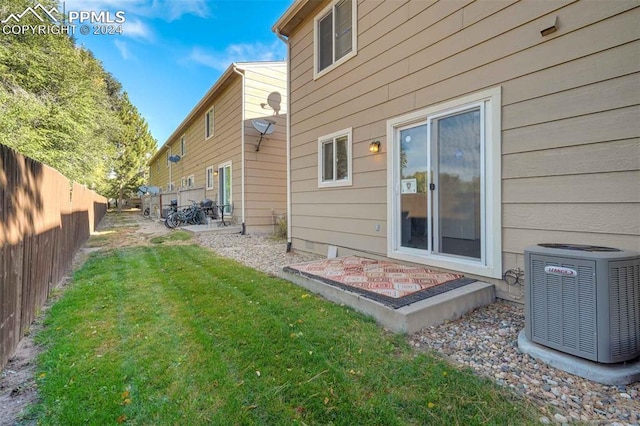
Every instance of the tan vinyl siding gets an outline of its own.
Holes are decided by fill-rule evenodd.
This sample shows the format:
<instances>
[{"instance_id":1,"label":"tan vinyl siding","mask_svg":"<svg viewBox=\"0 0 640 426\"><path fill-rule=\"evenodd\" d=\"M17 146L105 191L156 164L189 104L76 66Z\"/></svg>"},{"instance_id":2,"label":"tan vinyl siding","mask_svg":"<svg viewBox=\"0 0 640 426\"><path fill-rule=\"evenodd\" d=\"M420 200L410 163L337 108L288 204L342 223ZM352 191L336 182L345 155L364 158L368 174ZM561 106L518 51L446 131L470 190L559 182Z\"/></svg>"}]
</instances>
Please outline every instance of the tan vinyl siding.
<instances>
[{"instance_id":1,"label":"tan vinyl siding","mask_svg":"<svg viewBox=\"0 0 640 426\"><path fill-rule=\"evenodd\" d=\"M286 189L287 185L286 160L286 116L287 110L286 63L250 67L245 70L245 199L246 204L245 221L247 228L255 232L273 232L273 215L286 215ZM267 119L275 121L275 128L272 134L263 136L258 152L256 148L260 135L251 124L251 119Z\"/></svg>"},{"instance_id":2,"label":"tan vinyl siding","mask_svg":"<svg viewBox=\"0 0 640 426\"><path fill-rule=\"evenodd\" d=\"M548 241L605 245L640 251L640 139L640 25L640 1L418 1L400 2L375 0L358 2L358 55L313 81L313 15L306 18L291 35L291 148L292 232L294 248L324 252L328 243L373 256L386 256L387 199L386 120L406 113L495 86L502 86L502 212L503 270L524 266L522 252L527 245ZM339 189L317 189L317 137L348 127L353 127L353 186ZM558 16L558 32L544 37L539 32L552 24ZM368 153L368 143L376 139L382 143L379 155ZM500 286L499 296L511 298L505 286Z\"/></svg>"},{"instance_id":3,"label":"tan vinyl siding","mask_svg":"<svg viewBox=\"0 0 640 426\"><path fill-rule=\"evenodd\" d=\"M173 154L179 154L181 135L186 137L186 154L178 163L172 165L172 179L178 188L182 177L194 176L195 185L208 198L218 202L219 194L219 176L213 176L213 189L206 189L206 170L211 166L215 172L221 166L231 161L232 175L232 201L234 206L233 219L240 224L242 220L242 183L244 177L245 187L245 223L249 232L273 232L272 211L282 214L286 211L286 62L274 63L249 63L237 64L237 68L245 75L244 100L242 77L232 72L210 99L194 111L186 123L182 123L176 134L161 150L171 146ZM169 170L166 166L166 154L162 153L150 164L151 182L165 190L169 179ZM268 118L276 121L275 132L263 139L259 152L254 151L260 134L251 126L251 119ZM211 137L205 138L205 115L214 107L214 131ZM243 129L245 136L245 155L243 160L241 143ZM157 161L161 164L159 173L154 172ZM271 107L262 108L261 104L276 106L277 112ZM273 102L280 96L280 107Z\"/></svg>"},{"instance_id":4,"label":"tan vinyl siding","mask_svg":"<svg viewBox=\"0 0 640 426\"><path fill-rule=\"evenodd\" d=\"M170 146L173 154L180 155L180 138L184 134L186 142L186 153L179 162L172 165L172 179L178 189L180 186L182 177L194 176L195 183L194 188L202 188L207 199L218 200L218 177L214 177L214 188L206 191L206 168L212 166L217 170L219 165L232 160L232 197L235 209L233 217L237 219L241 206L241 136L242 86L240 76L232 77L233 81L214 98L204 106L201 111L192 118L182 133L169 141L163 149ZM169 169L166 165L166 153L162 153L150 166L150 171L153 179L152 184L162 187L165 192L169 181ZM205 139L205 114L214 106L215 131L212 137ZM155 163L160 161L160 173L154 178Z\"/></svg>"},{"instance_id":5,"label":"tan vinyl siding","mask_svg":"<svg viewBox=\"0 0 640 426\"><path fill-rule=\"evenodd\" d=\"M166 191L169 180L169 168L167 167L166 152L167 151L163 151L151 164L150 162L149 177L150 185L159 187L162 191ZM175 176L173 176L173 180L175 181Z\"/></svg>"}]
</instances>

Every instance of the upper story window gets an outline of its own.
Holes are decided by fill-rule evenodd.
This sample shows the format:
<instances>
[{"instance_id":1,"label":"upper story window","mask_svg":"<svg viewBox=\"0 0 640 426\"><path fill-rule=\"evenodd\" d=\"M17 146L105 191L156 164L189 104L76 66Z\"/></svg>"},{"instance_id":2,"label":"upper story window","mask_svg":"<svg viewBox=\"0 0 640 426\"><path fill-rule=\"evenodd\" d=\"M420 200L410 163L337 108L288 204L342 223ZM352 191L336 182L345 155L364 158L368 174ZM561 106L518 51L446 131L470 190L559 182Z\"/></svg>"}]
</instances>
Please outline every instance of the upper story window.
<instances>
[{"instance_id":1,"label":"upper story window","mask_svg":"<svg viewBox=\"0 0 640 426\"><path fill-rule=\"evenodd\" d=\"M180 139L180 148L181 156L183 157L186 153L186 138L184 134Z\"/></svg>"},{"instance_id":2,"label":"upper story window","mask_svg":"<svg viewBox=\"0 0 640 426\"><path fill-rule=\"evenodd\" d=\"M340 63L345 61L356 54L356 26L357 18L356 7L356 2L352 0L343 0L334 3L322 11L315 19L314 25L315 43L315 51L314 60L315 64L314 73L314 77L317 77Z\"/></svg>"},{"instance_id":3,"label":"upper story window","mask_svg":"<svg viewBox=\"0 0 640 426\"><path fill-rule=\"evenodd\" d=\"M351 150L352 129L350 128L319 138L318 141L318 175L319 187L347 186L351 185L352 169L352 148Z\"/></svg>"},{"instance_id":4,"label":"upper story window","mask_svg":"<svg viewBox=\"0 0 640 426\"><path fill-rule=\"evenodd\" d=\"M213 107L206 113L205 118L205 138L208 138L214 135L214 109Z\"/></svg>"}]
</instances>

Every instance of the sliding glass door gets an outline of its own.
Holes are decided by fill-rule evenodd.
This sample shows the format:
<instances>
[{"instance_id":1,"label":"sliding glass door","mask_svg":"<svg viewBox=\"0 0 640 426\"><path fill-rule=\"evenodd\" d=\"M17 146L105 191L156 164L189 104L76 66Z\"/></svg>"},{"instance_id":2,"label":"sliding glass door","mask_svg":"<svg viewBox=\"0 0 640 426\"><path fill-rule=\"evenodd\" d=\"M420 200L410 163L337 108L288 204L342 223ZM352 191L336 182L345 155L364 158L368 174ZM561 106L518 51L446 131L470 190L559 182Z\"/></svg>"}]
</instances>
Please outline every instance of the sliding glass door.
<instances>
[{"instance_id":1,"label":"sliding glass door","mask_svg":"<svg viewBox=\"0 0 640 426\"><path fill-rule=\"evenodd\" d=\"M219 189L218 187L219 195L218 199L220 205L224 205L224 213L231 213L232 209L231 205L232 201L232 167L230 162L223 165L219 166L218 173L218 181Z\"/></svg>"},{"instance_id":2,"label":"sliding glass door","mask_svg":"<svg viewBox=\"0 0 640 426\"><path fill-rule=\"evenodd\" d=\"M483 256L483 140L482 105L475 106L441 115L429 116L422 120L397 129L395 145L400 149L397 168L400 191L397 197L399 246L412 250L421 250L427 253L480 260Z\"/></svg>"}]
</instances>

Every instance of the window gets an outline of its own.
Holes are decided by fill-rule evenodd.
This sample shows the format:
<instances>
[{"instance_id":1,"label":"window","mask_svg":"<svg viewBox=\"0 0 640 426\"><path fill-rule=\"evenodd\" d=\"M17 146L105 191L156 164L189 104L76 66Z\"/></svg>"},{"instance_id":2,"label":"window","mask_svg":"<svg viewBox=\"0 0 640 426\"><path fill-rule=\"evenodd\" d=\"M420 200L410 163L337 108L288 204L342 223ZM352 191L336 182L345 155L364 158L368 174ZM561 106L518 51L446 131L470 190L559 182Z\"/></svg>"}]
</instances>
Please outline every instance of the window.
<instances>
[{"instance_id":1,"label":"window","mask_svg":"<svg viewBox=\"0 0 640 426\"><path fill-rule=\"evenodd\" d=\"M174 182L171 182L167 184L167 192L170 192L174 190L175 186Z\"/></svg>"},{"instance_id":2,"label":"window","mask_svg":"<svg viewBox=\"0 0 640 426\"><path fill-rule=\"evenodd\" d=\"M186 188L187 184L187 181L185 177L182 177L181 180L181 188Z\"/></svg>"},{"instance_id":3,"label":"window","mask_svg":"<svg viewBox=\"0 0 640 426\"><path fill-rule=\"evenodd\" d=\"M186 139L184 134L180 139L180 149L181 155L183 158L186 153Z\"/></svg>"},{"instance_id":4,"label":"window","mask_svg":"<svg viewBox=\"0 0 640 426\"><path fill-rule=\"evenodd\" d=\"M352 129L350 128L319 138L318 141L318 175L319 187L347 186L351 185L352 166L351 142L352 134Z\"/></svg>"},{"instance_id":5,"label":"window","mask_svg":"<svg viewBox=\"0 0 640 426\"><path fill-rule=\"evenodd\" d=\"M211 166L206 169L206 190L210 190L214 188L214 179L213 166Z\"/></svg>"},{"instance_id":6,"label":"window","mask_svg":"<svg viewBox=\"0 0 640 426\"><path fill-rule=\"evenodd\" d=\"M213 107L206 113L205 118L205 138L210 138L214 133L214 109Z\"/></svg>"},{"instance_id":7,"label":"window","mask_svg":"<svg viewBox=\"0 0 640 426\"><path fill-rule=\"evenodd\" d=\"M325 9L315 18L314 29L315 38L314 73L314 78L338 64L345 61L356 54L356 36L357 10L356 1L350 0L342 0L331 5Z\"/></svg>"},{"instance_id":8,"label":"window","mask_svg":"<svg viewBox=\"0 0 640 426\"><path fill-rule=\"evenodd\" d=\"M191 188L195 186L195 180L194 175L190 175L187 179L187 187Z\"/></svg>"},{"instance_id":9,"label":"window","mask_svg":"<svg viewBox=\"0 0 640 426\"><path fill-rule=\"evenodd\" d=\"M500 128L501 89L498 87L433 106L388 121L387 136L390 146L390 152L387 158L390 180L388 186L388 257L495 278L501 278L501 145Z\"/></svg>"}]
</instances>

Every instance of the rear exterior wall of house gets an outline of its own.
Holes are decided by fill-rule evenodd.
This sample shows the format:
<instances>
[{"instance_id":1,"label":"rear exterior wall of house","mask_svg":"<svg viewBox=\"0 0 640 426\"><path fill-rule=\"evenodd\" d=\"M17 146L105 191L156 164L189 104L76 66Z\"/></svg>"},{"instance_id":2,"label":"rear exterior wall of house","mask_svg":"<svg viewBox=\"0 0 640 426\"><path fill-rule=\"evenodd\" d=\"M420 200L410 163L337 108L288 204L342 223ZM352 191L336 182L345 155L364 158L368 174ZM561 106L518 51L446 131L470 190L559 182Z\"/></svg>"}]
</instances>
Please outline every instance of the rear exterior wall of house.
<instances>
[{"instance_id":1,"label":"rear exterior wall of house","mask_svg":"<svg viewBox=\"0 0 640 426\"><path fill-rule=\"evenodd\" d=\"M499 278L506 270L524 268L524 248L544 241L601 245L640 252L640 1L479 1L465 0L396 1L356 0L356 54L326 72L314 73L315 21L335 2L325 1L290 33L292 244L297 249L326 254L328 245L338 246L338 255L356 254L377 258L389 258L393 221L389 206L394 183L389 171L389 157L398 151L394 122L415 112L448 111L451 105L476 93L490 92L499 129L493 129L497 145L492 147L498 177L493 184L495 225L491 231L494 247L498 247L497 272L471 275L496 284L498 297L522 302L521 288L510 287ZM322 186L319 171L320 142L329 135L346 130L351 132L351 183L345 186ZM380 141L380 153L368 152L371 141ZM554 26L557 31L544 36L541 31ZM485 169L483 179L493 172Z\"/></svg>"},{"instance_id":2,"label":"rear exterior wall of house","mask_svg":"<svg viewBox=\"0 0 640 426\"><path fill-rule=\"evenodd\" d=\"M241 129L242 105L242 79L238 76L233 78L229 85L224 89L197 114L187 124L184 130L165 144L170 155L178 155L182 158L176 163L168 162L167 151L158 156L150 165L150 184L161 188L164 193L171 192L170 185L179 192L188 190L194 196L199 195L217 202L219 197L219 185L220 173L213 177L213 185L207 185L207 169L217 170L231 163L231 200L234 204L234 220L240 210L241 176ZM209 138L205 133L206 116L213 107L213 129ZM189 201L177 197L183 205ZM185 139L183 153L181 139Z\"/></svg>"},{"instance_id":3,"label":"rear exterior wall of house","mask_svg":"<svg viewBox=\"0 0 640 426\"><path fill-rule=\"evenodd\" d=\"M188 204L187 198L207 198L219 203L233 205L232 220L237 223L242 223L242 194L244 177L245 211L244 222L249 232L268 233L273 231L274 216L286 214L286 63L252 63L238 64L238 68L244 75L244 88L242 76L234 73L230 76L223 87L184 125L184 131L176 134L161 150L169 148L170 155L181 155L180 161L171 164L167 159L167 153L163 152L150 163L150 184L161 188L164 193L170 192L170 173L173 188L178 191L173 197L179 199L181 204ZM253 119L267 119L274 122L274 131L260 140L260 150L255 151L261 134L252 125ZM207 116L213 113L213 122L209 138L205 131ZM230 171L230 193L223 194L224 180ZM243 158L242 143L243 131L245 143Z\"/></svg>"},{"instance_id":4,"label":"rear exterior wall of house","mask_svg":"<svg viewBox=\"0 0 640 426\"><path fill-rule=\"evenodd\" d=\"M286 161L286 116L287 112L286 63L280 65L267 67L248 67L245 71L245 199L246 206L245 217L247 228L253 232L270 233L274 231L274 222L277 218L286 216L286 192L287 184ZM250 122L255 119L265 119L275 122L273 133L265 135L260 142L260 135ZM259 142L259 150L255 151Z\"/></svg>"}]
</instances>

